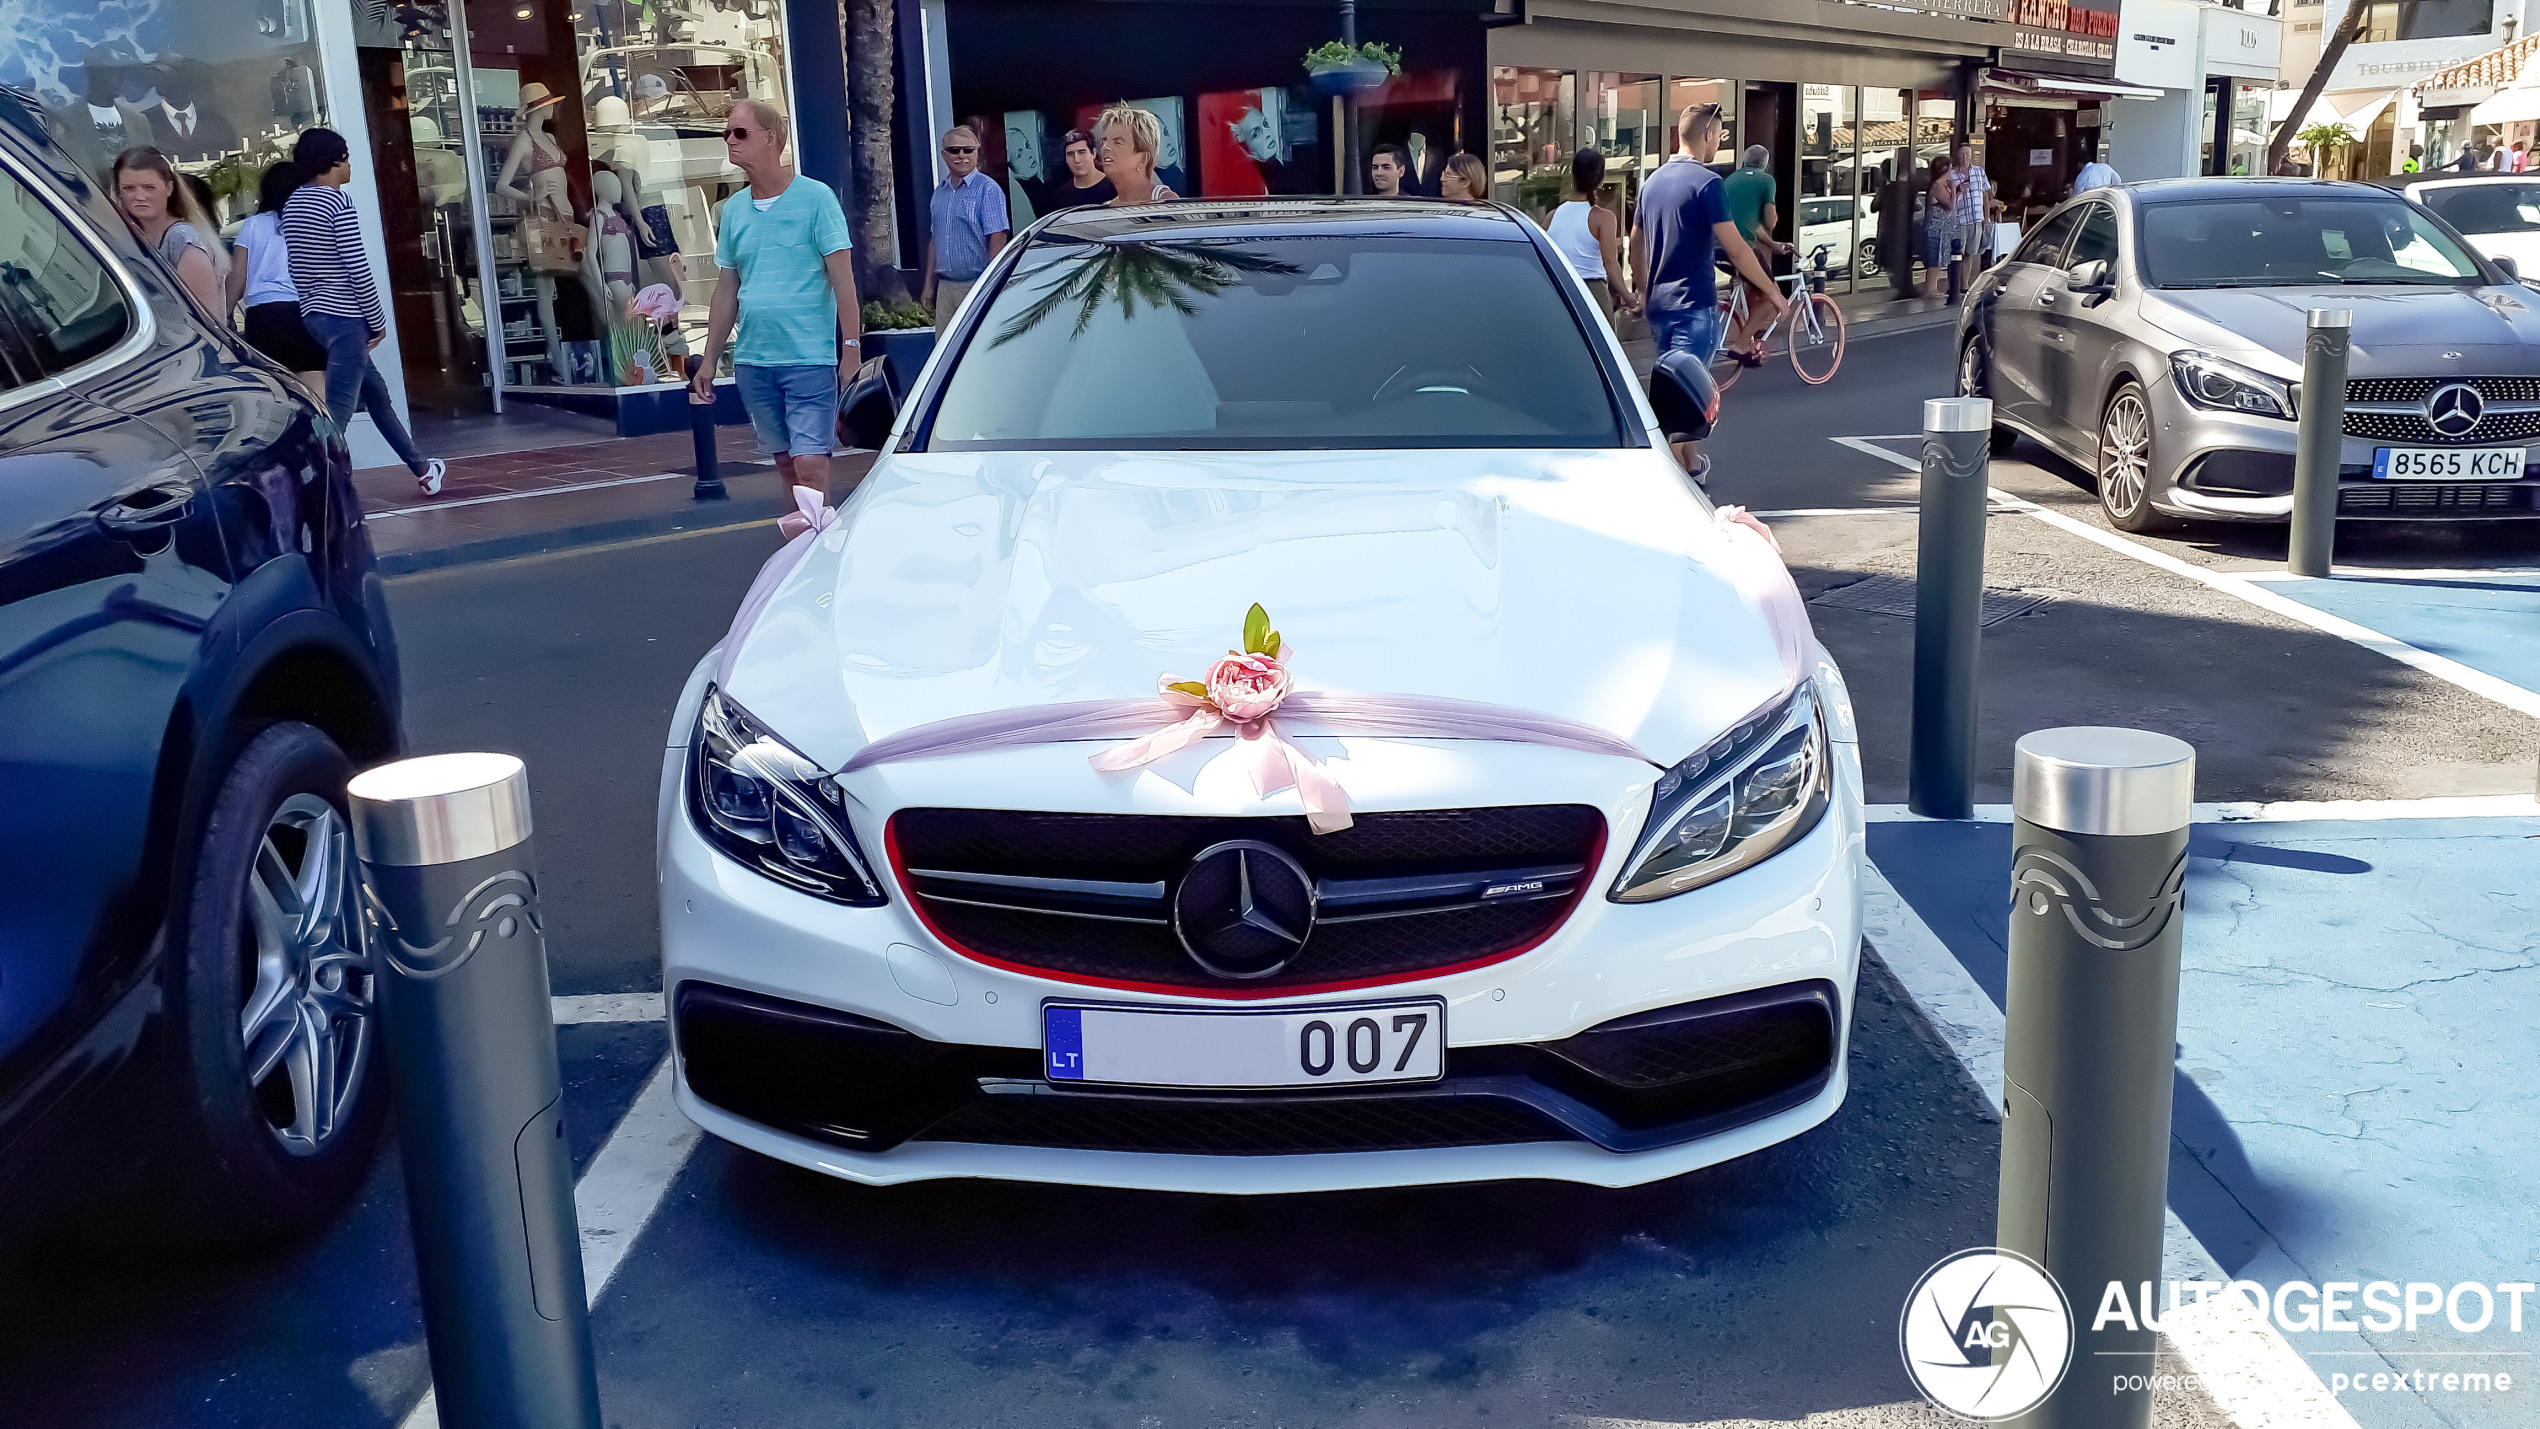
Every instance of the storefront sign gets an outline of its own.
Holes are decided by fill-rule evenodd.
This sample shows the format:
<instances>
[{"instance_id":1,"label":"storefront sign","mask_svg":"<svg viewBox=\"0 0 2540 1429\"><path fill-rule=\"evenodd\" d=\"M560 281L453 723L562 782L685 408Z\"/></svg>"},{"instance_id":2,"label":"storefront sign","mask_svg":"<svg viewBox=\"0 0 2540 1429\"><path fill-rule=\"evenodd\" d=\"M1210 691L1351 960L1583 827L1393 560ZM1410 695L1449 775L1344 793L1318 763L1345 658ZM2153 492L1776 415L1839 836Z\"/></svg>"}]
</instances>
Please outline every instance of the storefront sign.
<instances>
[{"instance_id":1,"label":"storefront sign","mask_svg":"<svg viewBox=\"0 0 2540 1429\"><path fill-rule=\"evenodd\" d=\"M2015 28L2012 32L2011 43L2003 47L2006 54L2060 58L2103 65L2114 62L2117 52L2114 42L2054 31Z\"/></svg>"},{"instance_id":2,"label":"storefront sign","mask_svg":"<svg viewBox=\"0 0 2540 1429\"><path fill-rule=\"evenodd\" d=\"M2009 19L2016 25L2114 41L2120 29L2120 17L2116 10L2091 8L2064 0L2013 0Z\"/></svg>"},{"instance_id":3,"label":"storefront sign","mask_svg":"<svg viewBox=\"0 0 2540 1429\"><path fill-rule=\"evenodd\" d=\"M2196 42L2199 5L2185 0L2126 0L2116 52L2116 77L2123 81L2167 89L2195 89L2200 83Z\"/></svg>"},{"instance_id":4,"label":"storefront sign","mask_svg":"<svg viewBox=\"0 0 2540 1429\"><path fill-rule=\"evenodd\" d=\"M2499 91L2495 85L2459 85L2433 86L2429 85L2419 91L2419 104L2426 109L2472 106L2483 102Z\"/></svg>"},{"instance_id":5,"label":"storefront sign","mask_svg":"<svg viewBox=\"0 0 2540 1429\"><path fill-rule=\"evenodd\" d=\"M1930 13L1995 21L2003 21L2009 18L2015 0L1912 0L1913 8Z\"/></svg>"},{"instance_id":6,"label":"storefront sign","mask_svg":"<svg viewBox=\"0 0 2540 1429\"><path fill-rule=\"evenodd\" d=\"M2122 28L2117 10L2096 8L2063 0L2011 0L2009 19L2013 27L2009 42L2001 47L2006 57L2059 59L2105 73L2117 58L2117 40Z\"/></svg>"}]
</instances>

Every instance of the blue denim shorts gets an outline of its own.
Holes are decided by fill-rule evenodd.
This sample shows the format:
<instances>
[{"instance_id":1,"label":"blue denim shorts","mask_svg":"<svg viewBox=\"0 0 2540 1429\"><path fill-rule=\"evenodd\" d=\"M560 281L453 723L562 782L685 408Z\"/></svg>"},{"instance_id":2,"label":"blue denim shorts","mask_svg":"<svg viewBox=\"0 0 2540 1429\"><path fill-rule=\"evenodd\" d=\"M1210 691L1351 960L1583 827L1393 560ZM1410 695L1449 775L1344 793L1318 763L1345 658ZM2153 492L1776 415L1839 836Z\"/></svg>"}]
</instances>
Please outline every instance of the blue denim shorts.
<instances>
[{"instance_id":1,"label":"blue denim shorts","mask_svg":"<svg viewBox=\"0 0 2540 1429\"><path fill-rule=\"evenodd\" d=\"M1693 353L1706 364L1714 357L1723 333L1721 312L1715 304L1648 312L1647 318L1657 351L1662 354L1671 350L1681 350Z\"/></svg>"},{"instance_id":2,"label":"blue denim shorts","mask_svg":"<svg viewBox=\"0 0 2540 1429\"><path fill-rule=\"evenodd\" d=\"M827 365L779 365L735 364L735 380L762 452L772 455L779 454L828 456L834 449L840 397L838 368Z\"/></svg>"}]
</instances>

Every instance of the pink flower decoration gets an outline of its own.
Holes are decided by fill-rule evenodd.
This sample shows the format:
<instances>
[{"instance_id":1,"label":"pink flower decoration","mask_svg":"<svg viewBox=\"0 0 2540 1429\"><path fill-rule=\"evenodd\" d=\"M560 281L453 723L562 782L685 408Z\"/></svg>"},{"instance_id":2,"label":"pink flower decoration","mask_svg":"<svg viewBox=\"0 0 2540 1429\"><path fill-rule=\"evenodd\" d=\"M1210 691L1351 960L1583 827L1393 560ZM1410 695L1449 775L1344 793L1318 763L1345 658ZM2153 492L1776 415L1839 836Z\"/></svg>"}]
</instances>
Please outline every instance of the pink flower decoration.
<instances>
[{"instance_id":1,"label":"pink flower decoration","mask_svg":"<svg viewBox=\"0 0 2540 1429\"><path fill-rule=\"evenodd\" d=\"M1230 654L1213 665L1206 679L1209 700L1225 718L1245 725L1264 718L1277 709L1292 688L1292 676L1277 658L1259 654Z\"/></svg>"},{"instance_id":2,"label":"pink flower decoration","mask_svg":"<svg viewBox=\"0 0 2540 1429\"><path fill-rule=\"evenodd\" d=\"M628 302L628 315L658 324L676 319L681 307L680 298L665 284L653 284L632 295Z\"/></svg>"}]
</instances>

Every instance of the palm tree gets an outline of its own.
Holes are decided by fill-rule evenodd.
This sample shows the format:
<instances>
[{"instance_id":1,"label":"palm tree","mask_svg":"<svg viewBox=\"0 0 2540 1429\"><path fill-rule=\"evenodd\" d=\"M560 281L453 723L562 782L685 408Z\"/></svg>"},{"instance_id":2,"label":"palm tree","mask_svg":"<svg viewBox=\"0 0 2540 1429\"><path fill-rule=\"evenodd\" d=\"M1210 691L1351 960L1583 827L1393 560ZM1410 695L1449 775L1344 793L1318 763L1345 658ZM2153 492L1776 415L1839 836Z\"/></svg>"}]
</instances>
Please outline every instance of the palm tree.
<instances>
[{"instance_id":1,"label":"palm tree","mask_svg":"<svg viewBox=\"0 0 2540 1429\"><path fill-rule=\"evenodd\" d=\"M847 53L851 154L857 201L849 221L860 266L859 289L865 296L894 302L909 296L895 266L887 260L895 199L892 119L895 106L893 0L841 0Z\"/></svg>"},{"instance_id":2,"label":"palm tree","mask_svg":"<svg viewBox=\"0 0 2540 1429\"><path fill-rule=\"evenodd\" d=\"M2296 137L2313 159L2313 177L2332 177L2326 170L2332 161L2342 161L2346 152L2358 139L2346 122L2317 122L2301 129Z\"/></svg>"}]
</instances>

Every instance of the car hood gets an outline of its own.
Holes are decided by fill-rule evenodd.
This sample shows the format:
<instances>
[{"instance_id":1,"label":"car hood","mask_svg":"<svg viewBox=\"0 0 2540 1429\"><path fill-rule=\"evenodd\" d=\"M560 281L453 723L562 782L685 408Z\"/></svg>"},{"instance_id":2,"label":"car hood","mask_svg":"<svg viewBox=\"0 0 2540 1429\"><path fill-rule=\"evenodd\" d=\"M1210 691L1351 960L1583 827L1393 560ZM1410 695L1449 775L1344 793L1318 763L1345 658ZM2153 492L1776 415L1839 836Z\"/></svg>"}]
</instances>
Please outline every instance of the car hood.
<instances>
[{"instance_id":1,"label":"car hood","mask_svg":"<svg viewBox=\"0 0 2540 1429\"><path fill-rule=\"evenodd\" d=\"M960 453L886 456L780 585L733 657L727 691L811 758L832 769L873 739L954 716L1068 701L1153 698L1160 675L1200 679L1239 639L1246 608L1259 601L1286 639L1300 688L1451 697L1570 717L1618 734L1661 763L1680 759L1768 701L1785 683L1782 656L1757 602L1731 577L1742 554L1661 449L1602 452L1164 453Z\"/></svg>"},{"instance_id":2,"label":"car hood","mask_svg":"<svg viewBox=\"0 0 2540 1429\"><path fill-rule=\"evenodd\" d=\"M2146 311L2154 323L2190 346L2240 358L2273 373L2296 377L2301 367L2307 312L2315 307L2352 311L2350 374L2358 376L2527 373L2540 369L2540 295L2516 285L2474 288L2384 288L2344 286L2156 290Z\"/></svg>"}]
</instances>

